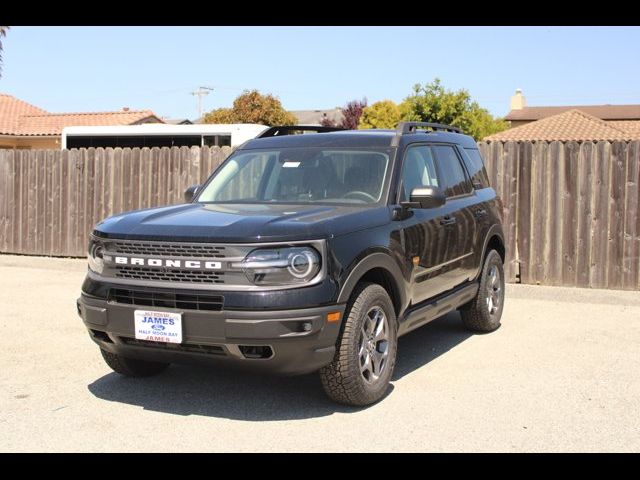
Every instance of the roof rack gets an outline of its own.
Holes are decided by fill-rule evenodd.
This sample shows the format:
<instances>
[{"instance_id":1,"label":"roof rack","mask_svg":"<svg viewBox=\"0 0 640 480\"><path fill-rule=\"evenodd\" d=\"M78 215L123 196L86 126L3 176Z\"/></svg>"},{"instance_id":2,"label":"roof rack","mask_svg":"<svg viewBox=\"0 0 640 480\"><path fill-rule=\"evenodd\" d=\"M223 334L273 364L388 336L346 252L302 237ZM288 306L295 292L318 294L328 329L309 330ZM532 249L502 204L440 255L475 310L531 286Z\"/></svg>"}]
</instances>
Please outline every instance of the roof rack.
<instances>
[{"instance_id":1,"label":"roof rack","mask_svg":"<svg viewBox=\"0 0 640 480\"><path fill-rule=\"evenodd\" d=\"M444 131L458 133L462 133L462 130L460 128L448 125L436 123L422 122L402 122L397 125L396 132L399 136L400 135L417 132L418 127L423 127L430 128L434 131Z\"/></svg>"},{"instance_id":2,"label":"roof rack","mask_svg":"<svg viewBox=\"0 0 640 480\"><path fill-rule=\"evenodd\" d=\"M328 132L341 131L346 129L338 127L312 126L313 125L291 125L287 126L277 126L271 127L264 131L255 138L262 138L295 134L295 132L302 131L309 131L319 133L324 133Z\"/></svg>"}]
</instances>

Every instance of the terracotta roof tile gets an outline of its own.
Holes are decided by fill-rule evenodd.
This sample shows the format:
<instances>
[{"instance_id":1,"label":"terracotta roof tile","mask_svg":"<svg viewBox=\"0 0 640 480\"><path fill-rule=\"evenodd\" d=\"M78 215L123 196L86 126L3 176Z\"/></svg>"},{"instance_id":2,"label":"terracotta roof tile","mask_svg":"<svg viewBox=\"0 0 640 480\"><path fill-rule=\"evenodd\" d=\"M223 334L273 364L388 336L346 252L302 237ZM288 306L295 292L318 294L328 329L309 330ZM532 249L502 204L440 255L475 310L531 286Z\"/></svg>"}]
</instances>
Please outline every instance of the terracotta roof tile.
<instances>
[{"instance_id":1,"label":"terracotta roof tile","mask_svg":"<svg viewBox=\"0 0 640 480\"><path fill-rule=\"evenodd\" d=\"M103 112L89 112L51 113L29 104L10 95L0 94L0 134L8 135L35 136L60 135L65 126L103 126L136 124L148 119L160 123L164 123L150 110Z\"/></svg>"},{"instance_id":2,"label":"terracotta roof tile","mask_svg":"<svg viewBox=\"0 0 640 480\"><path fill-rule=\"evenodd\" d=\"M633 135L634 139L640 139L640 120L626 120L622 121L610 121L606 123L622 129L628 132Z\"/></svg>"},{"instance_id":3,"label":"terracotta roof tile","mask_svg":"<svg viewBox=\"0 0 640 480\"><path fill-rule=\"evenodd\" d=\"M607 122L579 110L575 109L520 126L486 137L484 141L578 141L623 140L640 139L640 135L634 134L611 122Z\"/></svg>"},{"instance_id":4,"label":"terracotta roof tile","mask_svg":"<svg viewBox=\"0 0 640 480\"><path fill-rule=\"evenodd\" d=\"M0 94L0 134L15 134L18 130L18 125L20 117L24 115L38 115L47 114L48 112L16 98L12 96L4 94Z\"/></svg>"},{"instance_id":5,"label":"terracotta roof tile","mask_svg":"<svg viewBox=\"0 0 640 480\"><path fill-rule=\"evenodd\" d=\"M511 110L505 118L507 120L528 120L532 121L541 119L571 110L579 110L596 117L605 120L640 120L640 105L587 105L583 106L554 106L526 107L516 110Z\"/></svg>"}]
</instances>

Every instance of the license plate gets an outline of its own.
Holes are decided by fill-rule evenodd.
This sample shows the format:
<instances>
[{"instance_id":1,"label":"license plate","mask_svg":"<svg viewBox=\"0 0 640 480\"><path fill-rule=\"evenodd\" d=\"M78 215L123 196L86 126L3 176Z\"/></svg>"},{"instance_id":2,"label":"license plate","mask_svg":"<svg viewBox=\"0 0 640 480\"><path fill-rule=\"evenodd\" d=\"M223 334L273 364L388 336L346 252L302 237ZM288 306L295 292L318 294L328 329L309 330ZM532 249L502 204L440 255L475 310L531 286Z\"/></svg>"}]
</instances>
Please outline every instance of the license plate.
<instances>
[{"instance_id":1,"label":"license plate","mask_svg":"<svg viewBox=\"0 0 640 480\"><path fill-rule=\"evenodd\" d=\"M171 343L182 343L182 333L181 314L177 313L153 311L141 310L135 310L134 318L135 330L135 338L141 340L153 341Z\"/></svg>"}]
</instances>

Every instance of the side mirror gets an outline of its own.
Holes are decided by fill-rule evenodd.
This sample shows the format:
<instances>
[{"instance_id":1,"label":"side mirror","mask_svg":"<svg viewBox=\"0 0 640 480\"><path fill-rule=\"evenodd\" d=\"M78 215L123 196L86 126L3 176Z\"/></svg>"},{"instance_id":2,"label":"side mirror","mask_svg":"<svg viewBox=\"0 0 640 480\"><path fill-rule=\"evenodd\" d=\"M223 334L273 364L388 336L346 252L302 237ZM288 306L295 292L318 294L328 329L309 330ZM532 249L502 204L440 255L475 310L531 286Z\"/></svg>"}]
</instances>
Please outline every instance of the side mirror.
<instances>
[{"instance_id":1,"label":"side mirror","mask_svg":"<svg viewBox=\"0 0 640 480\"><path fill-rule=\"evenodd\" d=\"M190 203L192 202L195 195L200 187L200 185L192 185L185 190L184 195L184 199L185 203Z\"/></svg>"},{"instance_id":2,"label":"side mirror","mask_svg":"<svg viewBox=\"0 0 640 480\"><path fill-rule=\"evenodd\" d=\"M446 197L443 190L437 187L419 187L412 189L410 197L410 201L407 206L414 208L419 208L423 209L436 208L444 205L446 201Z\"/></svg>"}]
</instances>

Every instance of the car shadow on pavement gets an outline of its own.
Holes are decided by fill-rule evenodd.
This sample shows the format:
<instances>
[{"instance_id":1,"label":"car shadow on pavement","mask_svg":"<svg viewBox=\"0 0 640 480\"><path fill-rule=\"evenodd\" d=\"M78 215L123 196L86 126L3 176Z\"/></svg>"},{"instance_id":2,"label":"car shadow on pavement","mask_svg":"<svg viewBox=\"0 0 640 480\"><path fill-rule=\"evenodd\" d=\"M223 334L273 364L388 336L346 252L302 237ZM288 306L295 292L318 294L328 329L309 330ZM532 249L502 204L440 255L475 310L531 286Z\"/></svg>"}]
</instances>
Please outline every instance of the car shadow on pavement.
<instances>
[{"instance_id":1,"label":"car shadow on pavement","mask_svg":"<svg viewBox=\"0 0 640 480\"><path fill-rule=\"evenodd\" d=\"M360 408L341 406L325 397L317 374L288 377L269 376L246 372L193 366L172 365L167 371L160 375L148 378L126 378L114 373L109 373L88 385L89 391L98 398L142 407L148 410L180 415L197 415L251 421L266 421L293 420L326 416L338 412L346 413L360 411ZM408 334L399 340L399 354L393 380L397 380L428 363L470 336L463 328L458 314L454 312ZM388 393L392 394L393 386Z\"/></svg>"}]
</instances>

